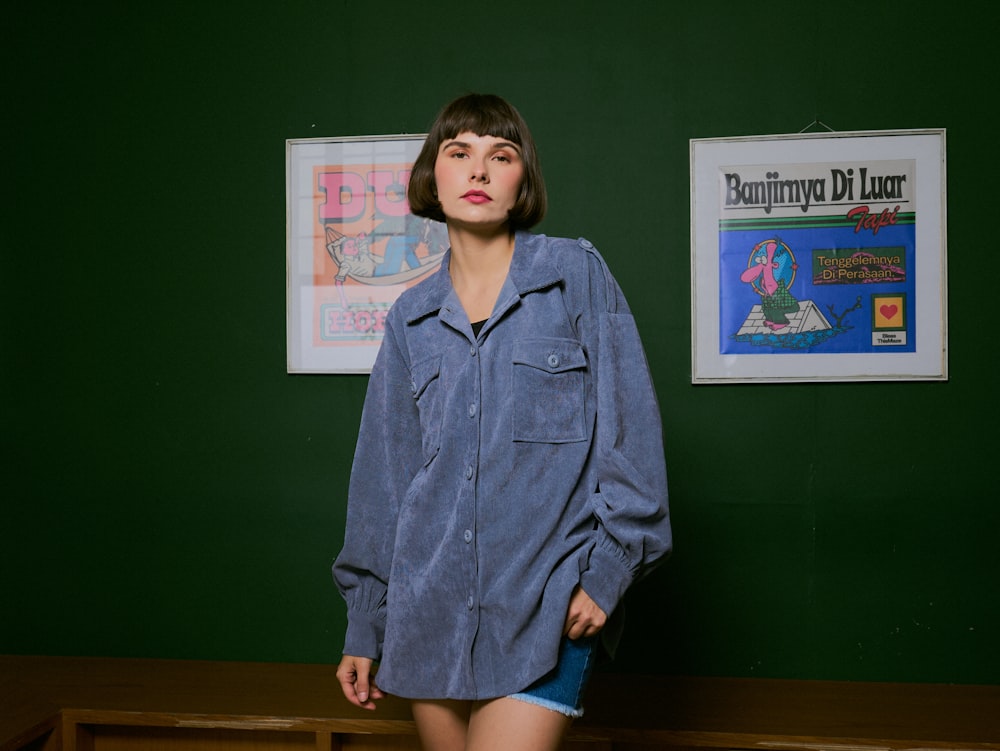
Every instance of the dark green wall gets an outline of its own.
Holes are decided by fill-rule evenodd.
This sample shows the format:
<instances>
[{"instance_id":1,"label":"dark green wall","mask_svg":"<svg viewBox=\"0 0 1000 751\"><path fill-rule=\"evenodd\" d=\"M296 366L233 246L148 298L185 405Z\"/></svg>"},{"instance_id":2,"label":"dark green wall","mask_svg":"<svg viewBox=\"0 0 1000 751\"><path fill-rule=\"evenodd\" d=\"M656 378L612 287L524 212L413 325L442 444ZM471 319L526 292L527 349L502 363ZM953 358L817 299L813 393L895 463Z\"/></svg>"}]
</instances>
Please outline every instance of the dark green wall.
<instances>
[{"instance_id":1,"label":"dark green wall","mask_svg":"<svg viewBox=\"0 0 1000 751\"><path fill-rule=\"evenodd\" d=\"M998 586L1000 511L993 479L999 442L988 409L997 405L989 343L992 327L991 237L984 229L995 158L989 102L999 87L993 3L623 2L514 0L501 4L297 1L264 4L21 3L4 21L2 285L2 512L0 519L0 652L297 661L338 660L345 619L328 571L341 540L348 471L366 380L359 376L290 376L285 373L284 228L285 138L424 132L441 103L466 90L495 91L513 100L533 125L549 181L552 209L541 231L588 237L603 250L630 299L648 348L665 422L677 548L672 561L630 594L630 629L615 669L690 674L1000 683ZM943 127L947 129L950 280L950 382L690 386L689 138L795 132L817 119L838 130ZM783 443L764 445L751 404L772 404Z\"/></svg>"}]
</instances>

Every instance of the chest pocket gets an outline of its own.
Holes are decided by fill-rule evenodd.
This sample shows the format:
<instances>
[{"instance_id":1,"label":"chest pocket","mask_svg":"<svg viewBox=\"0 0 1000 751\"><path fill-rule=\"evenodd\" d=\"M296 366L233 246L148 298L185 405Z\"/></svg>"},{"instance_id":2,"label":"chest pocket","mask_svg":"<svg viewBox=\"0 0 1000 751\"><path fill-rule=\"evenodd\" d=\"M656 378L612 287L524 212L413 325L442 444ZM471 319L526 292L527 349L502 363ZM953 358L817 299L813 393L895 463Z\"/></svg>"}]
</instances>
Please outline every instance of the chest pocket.
<instances>
[{"instance_id":1,"label":"chest pocket","mask_svg":"<svg viewBox=\"0 0 1000 751\"><path fill-rule=\"evenodd\" d=\"M440 368L441 356L434 356L420 361L412 365L411 370L413 396L418 407L421 430L422 446L424 458L429 461L437 452L440 446L442 419L443 421L443 396L441 392Z\"/></svg>"},{"instance_id":2,"label":"chest pocket","mask_svg":"<svg viewBox=\"0 0 1000 751\"><path fill-rule=\"evenodd\" d=\"M512 401L513 407L513 441L526 442L565 443L586 440L585 409L585 377L587 358L580 343L571 339L551 338L534 338L515 341L513 351Z\"/></svg>"}]
</instances>

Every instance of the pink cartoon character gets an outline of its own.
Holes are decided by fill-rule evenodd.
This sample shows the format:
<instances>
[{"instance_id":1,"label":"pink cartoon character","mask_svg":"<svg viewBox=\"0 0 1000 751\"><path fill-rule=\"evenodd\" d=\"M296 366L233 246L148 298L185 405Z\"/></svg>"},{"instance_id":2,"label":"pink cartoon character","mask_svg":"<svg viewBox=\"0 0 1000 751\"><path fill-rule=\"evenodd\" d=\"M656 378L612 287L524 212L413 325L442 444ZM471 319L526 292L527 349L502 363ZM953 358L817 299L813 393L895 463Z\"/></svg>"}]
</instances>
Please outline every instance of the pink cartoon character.
<instances>
[{"instance_id":1,"label":"pink cartoon character","mask_svg":"<svg viewBox=\"0 0 1000 751\"><path fill-rule=\"evenodd\" d=\"M741 281L749 283L761 297L761 304L765 325L773 331L778 331L789 325L787 314L798 312L799 308L798 301L789 293L789 288L794 278L797 265L789 247L779 239L773 238L761 242L754 246L749 257L747 269L740 274Z\"/></svg>"}]
</instances>

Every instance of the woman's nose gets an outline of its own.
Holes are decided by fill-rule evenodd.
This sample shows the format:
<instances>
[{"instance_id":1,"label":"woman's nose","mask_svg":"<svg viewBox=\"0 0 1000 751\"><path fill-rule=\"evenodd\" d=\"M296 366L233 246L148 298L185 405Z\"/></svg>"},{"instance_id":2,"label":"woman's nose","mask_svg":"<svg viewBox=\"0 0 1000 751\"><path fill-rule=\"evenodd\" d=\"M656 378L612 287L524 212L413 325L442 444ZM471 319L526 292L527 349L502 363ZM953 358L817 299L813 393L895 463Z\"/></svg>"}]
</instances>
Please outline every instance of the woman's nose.
<instances>
[{"instance_id":1,"label":"woman's nose","mask_svg":"<svg viewBox=\"0 0 1000 751\"><path fill-rule=\"evenodd\" d=\"M474 182L488 182L489 178L485 164L474 165L469 179Z\"/></svg>"}]
</instances>

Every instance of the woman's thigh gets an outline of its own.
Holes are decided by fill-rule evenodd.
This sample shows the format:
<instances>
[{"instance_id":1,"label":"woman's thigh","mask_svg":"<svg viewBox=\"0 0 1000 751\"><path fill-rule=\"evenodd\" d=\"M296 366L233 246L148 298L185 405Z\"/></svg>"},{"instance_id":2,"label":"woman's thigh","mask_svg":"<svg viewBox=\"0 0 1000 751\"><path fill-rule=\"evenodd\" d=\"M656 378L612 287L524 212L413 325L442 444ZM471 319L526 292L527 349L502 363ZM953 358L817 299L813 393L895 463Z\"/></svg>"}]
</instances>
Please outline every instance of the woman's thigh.
<instances>
[{"instance_id":1,"label":"woman's thigh","mask_svg":"<svg viewBox=\"0 0 1000 751\"><path fill-rule=\"evenodd\" d=\"M571 718L563 714L541 706L508 697L474 704L470 717L467 742L467 751L509 751L513 749L522 749L526 751L554 751L559 748L562 740L571 722Z\"/></svg>"},{"instance_id":2,"label":"woman's thigh","mask_svg":"<svg viewBox=\"0 0 1000 751\"><path fill-rule=\"evenodd\" d=\"M424 751L462 751L466 749L472 703L467 701L431 700L412 701L412 711L421 743Z\"/></svg>"},{"instance_id":3,"label":"woman's thigh","mask_svg":"<svg viewBox=\"0 0 1000 751\"><path fill-rule=\"evenodd\" d=\"M412 701L412 709L423 751L526 751L554 751L558 748L571 722L571 717L538 705L506 697L482 702L435 700Z\"/></svg>"}]
</instances>

